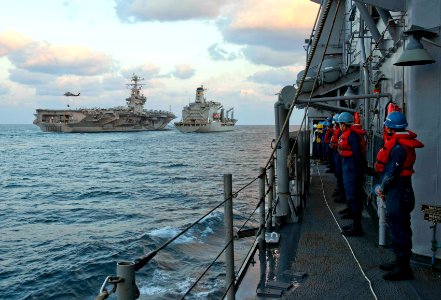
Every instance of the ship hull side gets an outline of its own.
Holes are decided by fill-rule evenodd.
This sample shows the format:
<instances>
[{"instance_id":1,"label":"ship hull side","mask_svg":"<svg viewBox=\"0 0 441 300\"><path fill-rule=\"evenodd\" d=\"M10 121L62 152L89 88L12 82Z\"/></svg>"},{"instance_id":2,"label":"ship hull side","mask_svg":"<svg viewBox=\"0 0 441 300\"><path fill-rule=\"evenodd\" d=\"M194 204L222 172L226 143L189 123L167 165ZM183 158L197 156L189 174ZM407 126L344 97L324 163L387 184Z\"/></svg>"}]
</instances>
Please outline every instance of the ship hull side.
<instances>
[{"instance_id":1,"label":"ship hull side","mask_svg":"<svg viewBox=\"0 0 441 300\"><path fill-rule=\"evenodd\" d=\"M230 123L230 124L218 122L211 122L213 123L205 124L191 124L175 123L175 127L180 131L184 133L189 133L194 132L201 133L220 132L233 131L235 128L234 124Z\"/></svg>"}]
</instances>

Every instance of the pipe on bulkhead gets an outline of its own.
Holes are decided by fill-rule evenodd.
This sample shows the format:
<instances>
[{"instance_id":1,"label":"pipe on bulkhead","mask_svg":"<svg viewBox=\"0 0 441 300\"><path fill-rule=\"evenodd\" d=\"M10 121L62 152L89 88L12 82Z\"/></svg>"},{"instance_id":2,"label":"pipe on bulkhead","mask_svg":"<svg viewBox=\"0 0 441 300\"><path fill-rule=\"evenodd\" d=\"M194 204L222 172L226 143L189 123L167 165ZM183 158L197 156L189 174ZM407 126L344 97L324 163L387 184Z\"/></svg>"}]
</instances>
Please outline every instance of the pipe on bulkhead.
<instances>
[{"instance_id":1,"label":"pipe on bulkhead","mask_svg":"<svg viewBox=\"0 0 441 300\"><path fill-rule=\"evenodd\" d=\"M361 18L360 22L360 26L359 31L360 37L359 41L361 50L360 69L364 70L363 71L363 75L364 93L366 96L369 92L369 75L368 64L365 64L366 58L365 38L364 35L364 22ZM369 124L369 111L370 113L369 106L369 101L366 97L364 100L364 124L363 126L365 130L370 131Z\"/></svg>"},{"instance_id":2,"label":"pipe on bulkhead","mask_svg":"<svg viewBox=\"0 0 441 300\"><path fill-rule=\"evenodd\" d=\"M276 136L277 138L281 134L279 145L275 145L276 149L276 160L277 194L277 204L275 216L278 218L289 217L289 200L290 196L289 189L289 181L287 160L289 151L289 123L285 128L285 130L281 133L285 121L288 116L288 111L279 95L279 101L275 102Z\"/></svg>"}]
</instances>

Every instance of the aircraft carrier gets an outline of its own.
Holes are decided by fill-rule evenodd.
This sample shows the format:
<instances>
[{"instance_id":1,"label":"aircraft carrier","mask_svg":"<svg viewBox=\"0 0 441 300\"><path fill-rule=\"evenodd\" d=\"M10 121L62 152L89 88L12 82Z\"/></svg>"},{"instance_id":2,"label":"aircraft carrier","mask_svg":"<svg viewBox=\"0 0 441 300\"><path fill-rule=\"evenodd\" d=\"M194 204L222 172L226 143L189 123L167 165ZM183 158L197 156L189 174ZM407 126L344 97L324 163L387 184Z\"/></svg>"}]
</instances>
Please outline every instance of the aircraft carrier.
<instances>
[{"instance_id":1,"label":"aircraft carrier","mask_svg":"<svg viewBox=\"0 0 441 300\"><path fill-rule=\"evenodd\" d=\"M67 132L71 133L86 132L118 132L159 130L164 129L169 122L176 117L172 112L157 110L149 110L143 109L147 99L143 94L142 89L141 78L134 74L131 79L131 83L127 84L131 89L130 97L126 99L127 107L104 108L90 109L61 109L56 110L50 109L37 109L35 114L36 118L33 123L41 128L42 131L49 132Z\"/></svg>"}]
</instances>

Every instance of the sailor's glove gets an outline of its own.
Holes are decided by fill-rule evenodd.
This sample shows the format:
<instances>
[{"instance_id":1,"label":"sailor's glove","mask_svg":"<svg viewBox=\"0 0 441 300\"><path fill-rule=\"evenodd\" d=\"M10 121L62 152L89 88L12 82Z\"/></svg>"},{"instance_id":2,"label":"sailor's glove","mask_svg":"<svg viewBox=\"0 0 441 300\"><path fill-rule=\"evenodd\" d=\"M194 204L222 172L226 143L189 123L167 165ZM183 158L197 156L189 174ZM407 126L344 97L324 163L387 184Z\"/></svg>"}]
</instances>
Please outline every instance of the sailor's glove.
<instances>
[{"instance_id":1,"label":"sailor's glove","mask_svg":"<svg viewBox=\"0 0 441 300\"><path fill-rule=\"evenodd\" d=\"M385 195L384 197L383 191L380 186L381 185L377 185L375 188L375 194L383 200L385 200Z\"/></svg>"}]
</instances>

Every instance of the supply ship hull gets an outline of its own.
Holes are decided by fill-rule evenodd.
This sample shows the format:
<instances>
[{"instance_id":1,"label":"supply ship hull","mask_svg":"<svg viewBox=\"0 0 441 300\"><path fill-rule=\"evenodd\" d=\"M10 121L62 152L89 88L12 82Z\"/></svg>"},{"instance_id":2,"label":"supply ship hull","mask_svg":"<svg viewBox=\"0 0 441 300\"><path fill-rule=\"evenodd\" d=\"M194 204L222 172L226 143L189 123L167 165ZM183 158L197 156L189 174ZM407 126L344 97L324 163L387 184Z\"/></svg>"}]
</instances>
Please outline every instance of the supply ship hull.
<instances>
[{"instance_id":1,"label":"supply ship hull","mask_svg":"<svg viewBox=\"0 0 441 300\"><path fill-rule=\"evenodd\" d=\"M194 132L201 133L216 132L233 131L235 128L235 124L232 122L214 122L203 124L196 124L180 122L176 122L175 127L180 131L184 133L189 133Z\"/></svg>"}]
</instances>

